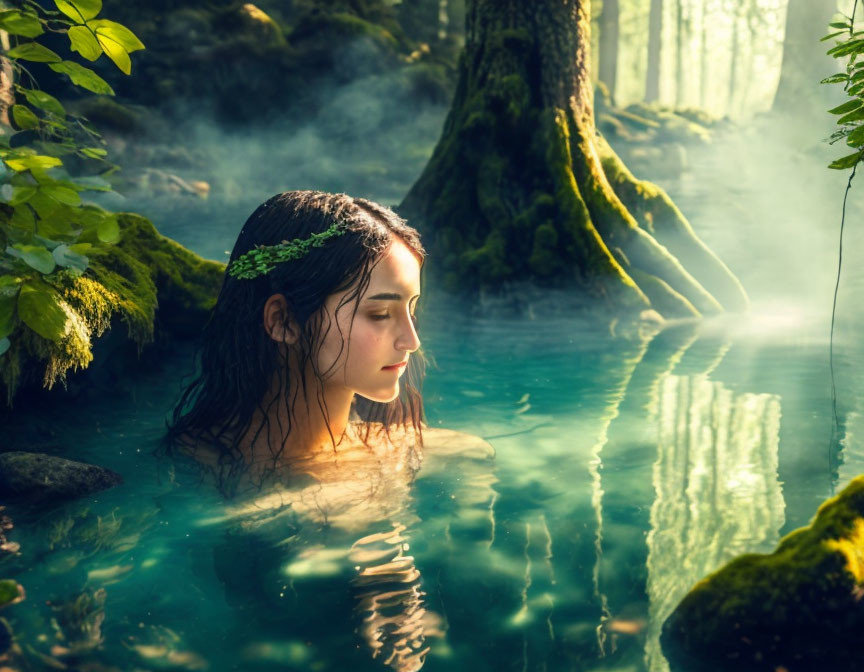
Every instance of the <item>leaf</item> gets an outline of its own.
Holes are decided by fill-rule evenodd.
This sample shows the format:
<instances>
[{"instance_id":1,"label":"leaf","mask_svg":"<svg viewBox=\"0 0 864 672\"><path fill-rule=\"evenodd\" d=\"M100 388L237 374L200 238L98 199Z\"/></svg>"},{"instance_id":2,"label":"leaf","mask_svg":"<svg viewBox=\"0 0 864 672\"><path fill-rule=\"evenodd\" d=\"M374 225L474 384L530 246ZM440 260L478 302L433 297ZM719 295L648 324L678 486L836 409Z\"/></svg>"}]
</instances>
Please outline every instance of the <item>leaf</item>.
<instances>
[{"instance_id":1,"label":"leaf","mask_svg":"<svg viewBox=\"0 0 864 672\"><path fill-rule=\"evenodd\" d=\"M46 238L40 235L35 235L34 240L42 245L47 249L53 253L54 249L61 245L61 242L52 239Z\"/></svg>"},{"instance_id":2,"label":"leaf","mask_svg":"<svg viewBox=\"0 0 864 672\"><path fill-rule=\"evenodd\" d=\"M37 186L21 186L15 188L12 196L9 201L10 205L16 206L29 200L37 193Z\"/></svg>"},{"instance_id":3,"label":"leaf","mask_svg":"<svg viewBox=\"0 0 864 672\"><path fill-rule=\"evenodd\" d=\"M100 39L99 42L105 53L125 75L131 74L131 61L127 51L121 46L114 41Z\"/></svg>"},{"instance_id":4,"label":"leaf","mask_svg":"<svg viewBox=\"0 0 864 672\"><path fill-rule=\"evenodd\" d=\"M93 18L98 15L102 8L102 0L54 0L57 7L61 12L73 20L79 23L83 23Z\"/></svg>"},{"instance_id":5,"label":"leaf","mask_svg":"<svg viewBox=\"0 0 864 672\"><path fill-rule=\"evenodd\" d=\"M11 34L31 38L41 35L44 31L41 22L36 15L20 11L22 10L13 9L0 12L0 29L4 30Z\"/></svg>"},{"instance_id":6,"label":"leaf","mask_svg":"<svg viewBox=\"0 0 864 672\"><path fill-rule=\"evenodd\" d=\"M28 108L22 105L12 105L12 113L14 121L19 128L25 130L38 128L40 124L39 118Z\"/></svg>"},{"instance_id":7,"label":"leaf","mask_svg":"<svg viewBox=\"0 0 864 672\"><path fill-rule=\"evenodd\" d=\"M0 296L13 296L17 295L19 289L19 285L22 280L22 278L6 274L0 276Z\"/></svg>"},{"instance_id":8,"label":"leaf","mask_svg":"<svg viewBox=\"0 0 864 672\"><path fill-rule=\"evenodd\" d=\"M92 243L77 243L69 246L70 250L78 254L85 255L92 247Z\"/></svg>"},{"instance_id":9,"label":"leaf","mask_svg":"<svg viewBox=\"0 0 864 672\"><path fill-rule=\"evenodd\" d=\"M65 215L65 213L57 213L48 218L40 219L36 227L39 239L43 236L52 239L73 236L77 233L74 229L71 222ZM58 242L54 247L59 244Z\"/></svg>"},{"instance_id":10,"label":"leaf","mask_svg":"<svg viewBox=\"0 0 864 672\"><path fill-rule=\"evenodd\" d=\"M50 274L54 269L56 264L50 251L40 245L32 245L16 244L11 247L7 247L6 251L14 256L18 257L28 265L43 274Z\"/></svg>"},{"instance_id":11,"label":"leaf","mask_svg":"<svg viewBox=\"0 0 864 672\"><path fill-rule=\"evenodd\" d=\"M131 53L135 51L145 49L144 45L134 33L126 27L116 22L105 19L88 21L88 26L94 29L100 42L104 48L103 40L110 40L123 48L126 52Z\"/></svg>"},{"instance_id":12,"label":"leaf","mask_svg":"<svg viewBox=\"0 0 864 672\"><path fill-rule=\"evenodd\" d=\"M847 30L842 30L828 34L819 40L823 42L836 37L840 35L844 34L848 32Z\"/></svg>"},{"instance_id":13,"label":"leaf","mask_svg":"<svg viewBox=\"0 0 864 672\"><path fill-rule=\"evenodd\" d=\"M26 204L20 204L15 206L10 222L11 226L22 231L32 232L35 228L35 218L32 209Z\"/></svg>"},{"instance_id":14,"label":"leaf","mask_svg":"<svg viewBox=\"0 0 864 672\"><path fill-rule=\"evenodd\" d=\"M107 156L107 150L99 148L86 147L80 149L80 153L90 158L101 158Z\"/></svg>"},{"instance_id":15,"label":"leaf","mask_svg":"<svg viewBox=\"0 0 864 672\"><path fill-rule=\"evenodd\" d=\"M116 216L110 215L100 220L97 225L97 235L100 241L107 243L116 243L120 238L120 231Z\"/></svg>"},{"instance_id":16,"label":"leaf","mask_svg":"<svg viewBox=\"0 0 864 672\"><path fill-rule=\"evenodd\" d=\"M92 61L98 59L102 52L102 48L93 32L85 26L74 26L68 30L68 35L72 51L80 53L83 58Z\"/></svg>"},{"instance_id":17,"label":"leaf","mask_svg":"<svg viewBox=\"0 0 864 672\"><path fill-rule=\"evenodd\" d=\"M843 82L848 80L849 76L845 73L838 73L829 77L822 79L820 83L825 84L829 84Z\"/></svg>"},{"instance_id":18,"label":"leaf","mask_svg":"<svg viewBox=\"0 0 864 672\"><path fill-rule=\"evenodd\" d=\"M849 134L846 140L847 144L851 147L860 147L864 142L864 126L858 126Z\"/></svg>"},{"instance_id":19,"label":"leaf","mask_svg":"<svg viewBox=\"0 0 864 672\"><path fill-rule=\"evenodd\" d=\"M76 177L73 184L81 190L96 191L108 192L112 190L112 186L111 183L98 176L90 176L86 177Z\"/></svg>"},{"instance_id":20,"label":"leaf","mask_svg":"<svg viewBox=\"0 0 864 672\"><path fill-rule=\"evenodd\" d=\"M17 303L18 314L21 320L36 333L48 340L59 342L67 332L67 315L60 303L60 297L52 287L43 282L31 280L22 286Z\"/></svg>"},{"instance_id":21,"label":"leaf","mask_svg":"<svg viewBox=\"0 0 864 672\"><path fill-rule=\"evenodd\" d=\"M861 107L864 102L858 99L854 99L846 102L828 111L831 114L845 114L859 107Z\"/></svg>"},{"instance_id":22,"label":"leaf","mask_svg":"<svg viewBox=\"0 0 864 672\"><path fill-rule=\"evenodd\" d=\"M113 90L109 84L92 70L72 61L63 61L60 63L52 63L48 66L56 72L66 74L71 79L72 83L94 93L102 95L115 95Z\"/></svg>"},{"instance_id":23,"label":"leaf","mask_svg":"<svg viewBox=\"0 0 864 672\"><path fill-rule=\"evenodd\" d=\"M56 53L36 42L28 42L15 47L4 55L10 58L25 60L36 62L59 62L63 60Z\"/></svg>"},{"instance_id":24,"label":"leaf","mask_svg":"<svg viewBox=\"0 0 864 672\"><path fill-rule=\"evenodd\" d=\"M851 168L858 163L862 155L861 151L856 151L856 152L840 159L836 160L829 165L830 170L831 169L841 170Z\"/></svg>"},{"instance_id":25,"label":"leaf","mask_svg":"<svg viewBox=\"0 0 864 672\"><path fill-rule=\"evenodd\" d=\"M0 338L4 338L11 334L15 325L15 310L17 302L17 287L15 287L16 292L9 294L4 294L0 295Z\"/></svg>"},{"instance_id":26,"label":"leaf","mask_svg":"<svg viewBox=\"0 0 864 672\"><path fill-rule=\"evenodd\" d=\"M81 205L81 199L79 194L72 188L56 184L51 185L46 185L41 188L42 193L56 201L63 204L75 207Z\"/></svg>"},{"instance_id":27,"label":"leaf","mask_svg":"<svg viewBox=\"0 0 864 672\"><path fill-rule=\"evenodd\" d=\"M17 159L6 159L6 164L14 170L19 171L34 169L44 169L63 165L62 161L56 157L41 155L31 155Z\"/></svg>"},{"instance_id":28,"label":"leaf","mask_svg":"<svg viewBox=\"0 0 864 672\"><path fill-rule=\"evenodd\" d=\"M65 117L66 113L65 108L57 99L43 91L22 88L18 90L23 93L30 104L46 111L59 117Z\"/></svg>"},{"instance_id":29,"label":"leaf","mask_svg":"<svg viewBox=\"0 0 864 672\"><path fill-rule=\"evenodd\" d=\"M65 210L71 210L68 206L64 206L57 201L46 196L41 190L37 190L37 192L28 200L28 204L34 208L40 220L51 221L53 218L61 216L56 213Z\"/></svg>"},{"instance_id":30,"label":"leaf","mask_svg":"<svg viewBox=\"0 0 864 672\"><path fill-rule=\"evenodd\" d=\"M829 23L829 27L834 28L846 29L847 31L850 27L850 25L849 21L844 21L846 22L835 22Z\"/></svg>"},{"instance_id":31,"label":"leaf","mask_svg":"<svg viewBox=\"0 0 864 672\"><path fill-rule=\"evenodd\" d=\"M95 31L99 45L106 54L124 74L130 75L131 71L131 61L128 54L137 50L144 49L144 46L132 31L118 23L104 19L89 21L87 25Z\"/></svg>"},{"instance_id":32,"label":"leaf","mask_svg":"<svg viewBox=\"0 0 864 672\"><path fill-rule=\"evenodd\" d=\"M53 250L52 254L56 263L60 266L78 271L80 275L86 270L89 264L89 259L83 255L71 250L71 248L65 244L61 244Z\"/></svg>"},{"instance_id":33,"label":"leaf","mask_svg":"<svg viewBox=\"0 0 864 672\"><path fill-rule=\"evenodd\" d=\"M864 39L854 39L843 42L828 50L826 54L838 58L859 52L864 51Z\"/></svg>"},{"instance_id":34,"label":"leaf","mask_svg":"<svg viewBox=\"0 0 864 672\"><path fill-rule=\"evenodd\" d=\"M9 338L2 338L0 341L0 357L10 348L11 344Z\"/></svg>"},{"instance_id":35,"label":"leaf","mask_svg":"<svg viewBox=\"0 0 864 672\"><path fill-rule=\"evenodd\" d=\"M839 125L852 123L864 119L864 107L860 107L851 112L839 118L837 122Z\"/></svg>"}]
</instances>

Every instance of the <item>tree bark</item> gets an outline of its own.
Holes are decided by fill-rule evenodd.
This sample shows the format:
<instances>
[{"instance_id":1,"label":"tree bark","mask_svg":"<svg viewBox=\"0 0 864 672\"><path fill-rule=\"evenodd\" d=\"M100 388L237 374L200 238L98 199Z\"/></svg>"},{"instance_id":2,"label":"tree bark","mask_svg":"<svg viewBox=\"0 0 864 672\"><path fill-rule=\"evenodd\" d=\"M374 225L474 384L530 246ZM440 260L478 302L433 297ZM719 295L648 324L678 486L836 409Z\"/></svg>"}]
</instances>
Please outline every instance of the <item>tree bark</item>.
<instances>
[{"instance_id":1,"label":"tree bark","mask_svg":"<svg viewBox=\"0 0 864 672\"><path fill-rule=\"evenodd\" d=\"M814 107L822 107L822 101L826 99L829 87L819 87L819 82L824 78L840 70L834 59L825 54L830 45L819 40L829 32L828 25L836 9L836 0L789 0L780 79L772 108L793 112Z\"/></svg>"},{"instance_id":2,"label":"tree bark","mask_svg":"<svg viewBox=\"0 0 864 672\"><path fill-rule=\"evenodd\" d=\"M663 0L651 0L649 15L649 32L645 102L654 102L660 99L660 70L662 47L663 21Z\"/></svg>"},{"instance_id":3,"label":"tree bark","mask_svg":"<svg viewBox=\"0 0 864 672\"><path fill-rule=\"evenodd\" d=\"M599 80L605 84L613 101L615 100L617 80L617 68L619 37L619 0L603 0L602 11L599 21L600 33L599 56Z\"/></svg>"},{"instance_id":4,"label":"tree bark","mask_svg":"<svg viewBox=\"0 0 864 672\"><path fill-rule=\"evenodd\" d=\"M0 124L10 126L10 119L9 112L11 108L15 103L14 88L14 72L11 61L8 58L0 57ZM0 46L5 51L10 50L10 42L8 32L0 30Z\"/></svg>"},{"instance_id":5,"label":"tree bark","mask_svg":"<svg viewBox=\"0 0 864 672\"><path fill-rule=\"evenodd\" d=\"M724 307L739 309L747 306L746 294L729 270L706 248L662 189L634 178L594 128L592 90L589 74L590 9L588 0L473 0L468 6L466 41L456 94L440 140L426 168L399 208L423 230L433 267L448 289L483 288L496 291L508 283L528 281L543 285L578 286L616 310L641 310L652 306L665 316L716 313ZM676 254L692 263L699 280L681 265Z\"/></svg>"}]
</instances>

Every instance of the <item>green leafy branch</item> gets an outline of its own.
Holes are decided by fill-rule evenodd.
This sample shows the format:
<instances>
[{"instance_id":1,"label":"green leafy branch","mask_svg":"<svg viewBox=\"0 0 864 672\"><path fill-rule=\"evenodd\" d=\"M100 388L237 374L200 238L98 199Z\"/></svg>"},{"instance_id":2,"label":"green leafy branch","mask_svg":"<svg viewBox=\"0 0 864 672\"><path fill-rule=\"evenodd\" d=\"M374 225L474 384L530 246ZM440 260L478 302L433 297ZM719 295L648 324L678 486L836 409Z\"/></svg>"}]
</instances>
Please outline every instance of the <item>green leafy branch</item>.
<instances>
[{"instance_id":1,"label":"green leafy branch","mask_svg":"<svg viewBox=\"0 0 864 672\"><path fill-rule=\"evenodd\" d=\"M838 116L837 124L839 128L832 133L829 139L831 145L842 140L849 147L854 148L854 152L832 162L828 168L842 170L855 167L861 160L864 153L864 60L860 60L864 52L864 31L855 31L854 18L857 0L851 16L841 15L842 19L833 22L828 26L836 30L823 37L822 41L834 40L835 44L826 53L837 59L848 59L844 70L822 80L822 84L842 84L848 100L828 112Z\"/></svg>"},{"instance_id":2,"label":"green leafy branch","mask_svg":"<svg viewBox=\"0 0 864 672\"><path fill-rule=\"evenodd\" d=\"M110 85L94 71L73 60L67 60L35 40L46 32L67 33L71 51L92 62L104 54L125 74L132 72L130 54L145 47L127 27L97 16L101 10L102 0L54 0L57 11L46 10L31 0L22 0L16 8L0 11L0 29L14 37L16 44L0 54L0 64L11 68L15 84L7 93L16 99L13 105L0 101L8 110L10 125L0 124L0 358L10 349L13 332L22 327L57 345L69 335L78 317L63 298L62 289L88 269L91 257L103 253L121 238L116 215L82 199L82 193L112 190L105 178L118 168L107 161L100 136L81 119L69 114L57 99L39 88L23 62L45 63L52 71L67 76L73 85L100 95L115 95ZM79 163L100 168L102 174L89 177L70 176L64 165L64 157L75 157Z\"/></svg>"}]
</instances>

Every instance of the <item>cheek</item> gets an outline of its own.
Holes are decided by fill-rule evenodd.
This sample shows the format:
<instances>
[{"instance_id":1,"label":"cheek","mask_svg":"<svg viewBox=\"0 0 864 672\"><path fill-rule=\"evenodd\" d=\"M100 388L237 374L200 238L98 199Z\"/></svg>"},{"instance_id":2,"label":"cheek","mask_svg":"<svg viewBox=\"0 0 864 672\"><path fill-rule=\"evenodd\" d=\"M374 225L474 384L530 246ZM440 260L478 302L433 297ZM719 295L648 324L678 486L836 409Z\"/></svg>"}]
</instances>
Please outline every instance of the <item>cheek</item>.
<instances>
[{"instance_id":1,"label":"cheek","mask_svg":"<svg viewBox=\"0 0 864 672\"><path fill-rule=\"evenodd\" d=\"M386 341L381 331L373 328L363 327L356 324L350 340L349 367L367 367L371 364L377 363L381 358L381 349Z\"/></svg>"}]
</instances>

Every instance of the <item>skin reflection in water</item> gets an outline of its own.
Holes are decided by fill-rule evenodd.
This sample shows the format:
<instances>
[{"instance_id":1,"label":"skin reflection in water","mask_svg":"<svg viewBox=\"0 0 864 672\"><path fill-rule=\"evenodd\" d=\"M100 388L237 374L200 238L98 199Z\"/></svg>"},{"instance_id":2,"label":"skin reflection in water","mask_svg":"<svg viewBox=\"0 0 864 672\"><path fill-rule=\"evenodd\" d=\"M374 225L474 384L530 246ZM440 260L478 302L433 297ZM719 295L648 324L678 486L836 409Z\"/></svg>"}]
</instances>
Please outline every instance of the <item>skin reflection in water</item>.
<instances>
[{"instance_id":1,"label":"skin reflection in water","mask_svg":"<svg viewBox=\"0 0 864 672\"><path fill-rule=\"evenodd\" d=\"M225 545L217 550L216 566L232 601L250 618L268 617L278 604L279 631L327 645L323 655L345 666L357 648L350 639L359 635L364 644L365 657L399 672L420 671L434 642L444 639L445 620L427 606L422 574L411 554L411 534L418 522L412 490L419 464L410 436L393 434L393 441L343 441L335 451L323 451L292 462L281 485L227 508L225 516L209 521L229 524ZM450 430L424 429L424 471L434 472L455 455L475 453L488 459L492 448L480 439ZM272 643L249 642L244 656L259 663L273 647ZM350 602L332 600L334 594L350 596ZM237 591L247 593L238 599Z\"/></svg>"}]
</instances>

